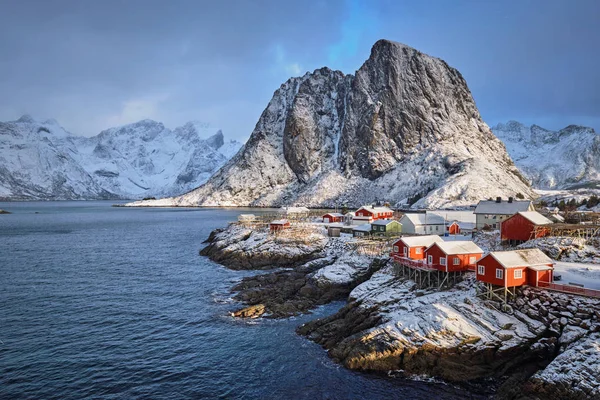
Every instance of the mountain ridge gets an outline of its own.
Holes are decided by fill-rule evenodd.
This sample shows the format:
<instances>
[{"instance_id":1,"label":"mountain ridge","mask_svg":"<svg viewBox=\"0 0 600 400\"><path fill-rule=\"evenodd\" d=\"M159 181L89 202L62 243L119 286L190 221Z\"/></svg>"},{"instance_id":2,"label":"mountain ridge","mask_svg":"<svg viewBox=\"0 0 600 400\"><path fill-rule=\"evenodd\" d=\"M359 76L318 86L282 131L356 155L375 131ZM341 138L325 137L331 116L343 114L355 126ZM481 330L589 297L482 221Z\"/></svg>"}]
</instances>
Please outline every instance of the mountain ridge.
<instances>
[{"instance_id":1,"label":"mountain ridge","mask_svg":"<svg viewBox=\"0 0 600 400\"><path fill-rule=\"evenodd\" d=\"M531 198L535 195L508 155L504 146L491 132L480 116L462 74L443 61L396 42L380 40L373 47L370 56L353 76L323 67L301 77L291 78L278 88L262 114L244 148L199 188L183 196L138 205L244 206L278 206L288 204L315 206L332 206L344 203L358 205L380 199L390 200L395 204L411 203L416 207L467 206L481 198L522 195Z\"/></svg>"},{"instance_id":2,"label":"mountain ridge","mask_svg":"<svg viewBox=\"0 0 600 400\"><path fill-rule=\"evenodd\" d=\"M508 151L515 163L535 188L541 189L572 189L580 187L591 187L600 185L600 135L592 128L579 125L570 125L557 131L549 130L534 124L530 126L513 120L498 124L491 129L505 144Z\"/></svg>"},{"instance_id":3,"label":"mountain ridge","mask_svg":"<svg viewBox=\"0 0 600 400\"><path fill-rule=\"evenodd\" d=\"M76 136L65 130L54 120L39 122L27 114L14 121L0 122L0 200L60 200L137 198L185 193L201 184L242 145L237 141L225 141L221 130L216 132L207 125L193 122L169 131L162 123L147 119L117 127L107 129L92 137Z\"/></svg>"}]
</instances>

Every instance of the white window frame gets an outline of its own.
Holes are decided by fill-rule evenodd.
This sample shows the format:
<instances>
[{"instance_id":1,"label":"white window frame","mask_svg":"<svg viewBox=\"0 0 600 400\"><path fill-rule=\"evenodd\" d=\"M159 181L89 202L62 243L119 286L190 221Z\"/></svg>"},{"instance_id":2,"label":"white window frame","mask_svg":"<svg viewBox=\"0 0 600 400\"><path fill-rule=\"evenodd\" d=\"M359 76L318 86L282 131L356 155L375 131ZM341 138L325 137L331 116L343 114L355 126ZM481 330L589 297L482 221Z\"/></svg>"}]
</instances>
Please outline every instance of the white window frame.
<instances>
[{"instance_id":1,"label":"white window frame","mask_svg":"<svg viewBox=\"0 0 600 400\"><path fill-rule=\"evenodd\" d=\"M408 256L409 250L409 248L405 246L403 249L403 252L404 256Z\"/></svg>"},{"instance_id":2,"label":"white window frame","mask_svg":"<svg viewBox=\"0 0 600 400\"><path fill-rule=\"evenodd\" d=\"M428 255L427 261L428 259L428 264L432 264L433 262L433 257L432 255Z\"/></svg>"},{"instance_id":3,"label":"white window frame","mask_svg":"<svg viewBox=\"0 0 600 400\"><path fill-rule=\"evenodd\" d=\"M504 272L502 268L496 268L496 279L504 279L503 276L503 272Z\"/></svg>"},{"instance_id":4,"label":"white window frame","mask_svg":"<svg viewBox=\"0 0 600 400\"><path fill-rule=\"evenodd\" d=\"M446 257L440 257L439 259L440 265L446 266L446 261L447 261Z\"/></svg>"},{"instance_id":5,"label":"white window frame","mask_svg":"<svg viewBox=\"0 0 600 400\"><path fill-rule=\"evenodd\" d=\"M475 256L470 256L469 261L470 264L475 264L477 260L477 257Z\"/></svg>"},{"instance_id":6,"label":"white window frame","mask_svg":"<svg viewBox=\"0 0 600 400\"><path fill-rule=\"evenodd\" d=\"M398 253L399 251L399 247L397 246L393 246L393 251L394 253Z\"/></svg>"},{"instance_id":7,"label":"white window frame","mask_svg":"<svg viewBox=\"0 0 600 400\"><path fill-rule=\"evenodd\" d=\"M418 247L415 249L415 254L422 254L422 248Z\"/></svg>"},{"instance_id":8,"label":"white window frame","mask_svg":"<svg viewBox=\"0 0 600 400\"><path fill-rule=\"evenodd\" d=\"M478 268L478 275L485 275L485 266L483 265L479 265L477 266Z\"/></svg>"},{"instance_id":9,"label":"white window frame","mask_svg":"<svg viewBox=\"0 0 600 400\"><path fill-rule=\"evenodd\" d=\"M460 265L460 258L458 257L454 257L453 260L453 265Z\"/></svg>"},{"instance_id":10,"label":"white window frame","mask_svg":"<svg viewBox=\"0 0 600 400\"><path fill-rule=\"evenodd\" d=\"M521 269L515 269L514 272L514 278L517 279L522 279L523 277L523 273L522 275L523 270Z\"/></svg>"}]
</instances>

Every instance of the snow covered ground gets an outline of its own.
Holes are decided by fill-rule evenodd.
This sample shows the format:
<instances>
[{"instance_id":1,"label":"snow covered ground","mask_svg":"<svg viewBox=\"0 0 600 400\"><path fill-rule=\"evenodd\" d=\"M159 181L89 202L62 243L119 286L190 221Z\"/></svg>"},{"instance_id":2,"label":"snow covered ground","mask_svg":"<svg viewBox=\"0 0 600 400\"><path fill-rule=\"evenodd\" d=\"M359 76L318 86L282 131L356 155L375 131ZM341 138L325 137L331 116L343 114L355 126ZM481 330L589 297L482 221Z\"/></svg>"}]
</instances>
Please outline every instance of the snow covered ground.
<instances>
[{"instance_id":1,"label":"snow covered ground","mask_svg":"<svg viewBox=\"0 0 600 400\"><path fill-rule=\"evenodd\" d=\"M555 267L555 274L561 274L561 281L557 281L557 283L564 284L575 283L582 284L587 288L600 290L600 264L564 262L556 262Z\"/></svg>"}]
</instances>

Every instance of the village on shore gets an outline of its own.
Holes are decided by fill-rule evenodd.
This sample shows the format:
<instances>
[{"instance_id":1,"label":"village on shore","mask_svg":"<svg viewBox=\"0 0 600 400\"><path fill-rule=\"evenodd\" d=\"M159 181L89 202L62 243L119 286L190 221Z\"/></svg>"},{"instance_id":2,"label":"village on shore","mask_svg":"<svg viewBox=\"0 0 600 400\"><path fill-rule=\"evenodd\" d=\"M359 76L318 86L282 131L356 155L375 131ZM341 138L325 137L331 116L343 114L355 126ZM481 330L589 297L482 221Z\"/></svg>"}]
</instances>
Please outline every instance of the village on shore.
<instances>
[{"instance_id":1,"label":"village on shore","mask_svg":"<svg viewBox=\"0 0 600 400\"><path fill-rule=\"evenodd\" d=\"M516 289L523 286L539 287L547 290L600 298L600 290L585 287L583 283L561 281L561 275L555 272L555 261L535 245L535 239L546 238L579 238L600 240L600 213L588 213L583 217L579 214L576 221L565 221L565 216L558 207L538 206L537 211L532 200L498 199L481 200L471 211L442 210L419 212L403 212L391 209L387 204L364 205L354 212L346 210L321 212L302 207L283 207L279 210L277 220L271 215L240 214L238 223L267 226L273 236L286 231L297 231L297 235L302 235L307 226L323 225L330 237L350 236L357 246L372 256L388 256L394 264L398 274L413 280L422 288L442 288L451 286L462 273L473 272L481 285L481 295L487 298L507 302L509 296L514 296ZM477 237L495 235L498 242L493 251L485 251L477 243ZM532 245L525 248L514 248L530 241Z\"/></svg>"}]
</instances>

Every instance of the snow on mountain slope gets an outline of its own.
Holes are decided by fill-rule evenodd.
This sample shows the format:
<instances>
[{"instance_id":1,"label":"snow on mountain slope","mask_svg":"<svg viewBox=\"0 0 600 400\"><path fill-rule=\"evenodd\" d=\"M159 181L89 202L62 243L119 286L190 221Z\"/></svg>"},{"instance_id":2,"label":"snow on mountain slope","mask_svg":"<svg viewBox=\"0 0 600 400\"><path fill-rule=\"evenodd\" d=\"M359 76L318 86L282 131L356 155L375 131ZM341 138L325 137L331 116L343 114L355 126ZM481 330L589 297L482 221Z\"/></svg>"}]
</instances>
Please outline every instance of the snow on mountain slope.
<instances>
[{"instance_id":1,"label":"snow on mountain slope","mask_svg":"<svg viewBox=\"0 0 600 400\"><path fill-rule=\"evenodd\" d=\"M323 68L298 78L291 78L278 89L261 116L245 147L204 185L184 196L136 205L265 206L292 204L312 206L359 205L378 199L411 204L415 207L441 207L470 205L483 198L521 194L532 198L534 194L509 157L503 145L482 121L466 83L460 73L439 59L431 57L402 44L380 39L373 47L370 57L354 76Z\"/></svg>"},{"instance_id":2,"label":"snow on mountain slope","mask_svg":"<svg viewBox=\"0 0 600 400\"><path fill-rule=\"evenodd\" d=\"M192 122L171 131L158 122L147 120L107 130L91 138L80 137L69 134L53 120L42 123L35 121L26 115L17 121L0 124L0 199L84 199L131 198L172 195L184 193L202 184L242 146L236 141L225 142L221 131L214 132L208 125Z\"/></svg>"},{"instance_id":3,"label":"snow on mountain slope","mask_svg":"<svg viewBox=\"0 0 600 400\"><path fill-rule=\"evenodd\" d=\"M563 189L583 187L600 187L600 135L591 128L572 125L558 131L551 131L535 125L527 126L515 121L510 121L504 124L499 124L491 129L497 137L503 141L510 155L521 172L531 181L533 186L540 189Z\"/></svg>"},{"instance_id":4,"label":"snow on mountain slope","mask_svg":"<svg viewBox=\"0 0 600 400\"><path fill-rule=\"evenodd\" d=\"M38 123L28 116L23 116L19 120L10 122L0 122L0 199L22 200L31 199L59 200L70 199L84 199L88 198L103 199L114 197L111 193L104 190L72 156L75 151L68 142L72 136L58 125L55 121L47 121L43 123Z\"/></svg>"}]
</instances>

